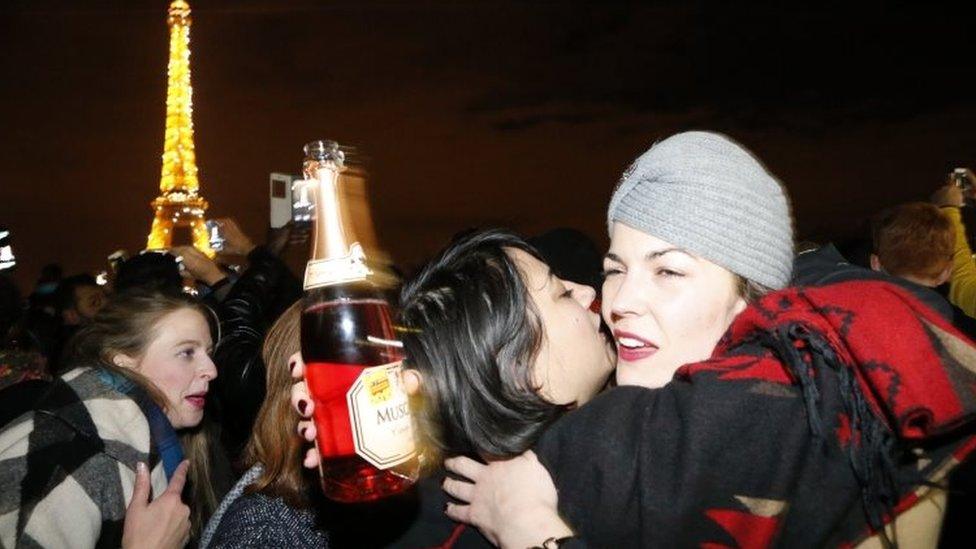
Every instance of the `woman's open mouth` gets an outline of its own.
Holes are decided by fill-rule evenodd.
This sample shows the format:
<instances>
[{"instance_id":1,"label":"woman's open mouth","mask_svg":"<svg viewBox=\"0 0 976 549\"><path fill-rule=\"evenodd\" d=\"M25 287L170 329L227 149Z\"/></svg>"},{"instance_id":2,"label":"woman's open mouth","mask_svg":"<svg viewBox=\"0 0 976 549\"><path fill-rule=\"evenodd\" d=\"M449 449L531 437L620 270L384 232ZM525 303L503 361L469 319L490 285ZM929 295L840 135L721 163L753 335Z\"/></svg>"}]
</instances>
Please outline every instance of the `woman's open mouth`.
<instances>
[{"instance_id":1,"label":"woman's open mouth","mask_svg":"<svg viewBox=\"0 0 976 549\"><path fill-rule=\"evenodd\" d=\"M618 330L614 330L614 337L617 348L617 355L619 360L630 362L641 360L654 354L659 348L651 342L635 334Z\"/></svg>"},{"instance_id":2,"label":"woman's open mouth","mask_svg":"<svg viewBox=\"0 0 976 549\"><path fill-rule=\"evenodd\" d=\"M185 399L187 401L194 407L198 409L203 409L205 405L207 391L204 391L197 393L186 396Z\"/></svg>"}]
</instances>

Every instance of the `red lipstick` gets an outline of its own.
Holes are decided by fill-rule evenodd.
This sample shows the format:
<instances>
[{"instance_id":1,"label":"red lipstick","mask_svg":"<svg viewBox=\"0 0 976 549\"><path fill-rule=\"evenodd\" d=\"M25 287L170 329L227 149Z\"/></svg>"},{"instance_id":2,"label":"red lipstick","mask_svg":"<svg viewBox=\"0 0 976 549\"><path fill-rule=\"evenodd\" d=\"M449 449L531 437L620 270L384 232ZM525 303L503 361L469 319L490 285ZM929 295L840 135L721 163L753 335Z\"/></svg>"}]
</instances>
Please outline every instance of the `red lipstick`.
<instances>
[{"instance_id":1,"label":"red lipstick","mask_svg":"<svg viewBox=\"0 0 976 549\"><path fill-rule=\"evenodd\" d=\"M642 337L635 334L618 330L613 330L614 337L617 349L617 353L618 359L627 362L631 362L641 360L650 356L656 353L658 348L654 343Z\"/></svg>"}]
</instances>

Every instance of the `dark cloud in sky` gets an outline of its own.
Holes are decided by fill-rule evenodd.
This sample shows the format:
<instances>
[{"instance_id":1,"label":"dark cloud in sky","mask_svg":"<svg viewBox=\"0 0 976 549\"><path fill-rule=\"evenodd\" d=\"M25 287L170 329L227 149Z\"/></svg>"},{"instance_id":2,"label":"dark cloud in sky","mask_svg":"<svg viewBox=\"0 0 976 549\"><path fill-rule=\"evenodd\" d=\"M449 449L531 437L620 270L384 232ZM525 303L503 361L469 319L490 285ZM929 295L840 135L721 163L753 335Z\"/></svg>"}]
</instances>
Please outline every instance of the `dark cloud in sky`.
<instances>
[{"instance_id":1,"label":"dark cloud in sky","mask_svg":"<svg viewBox=\"0 0 976 549\"><path fill-rule=\"evenodd\" d=\"M756 151L791 190L801 235L819 237L851 235L865 216L892 203L925 197L954 164L976 164L971 64L975 33L965 31L962 12L938 3L825 3L794 7L782 3L710 2L593 3L575 2L416 2L208 1L193 1L192 54L196 141L203 195L211 202L212 216L234 215L258 239L267 223L267 174L272 171L297 172L304 142L322 136L359 146L371 159L371 200L381 239L400 262L411 265L444 244L451 233L471 225L505 224L532 234L560 224L580 228L599 240L604 238L604 208L616 178L629 161L656 139L681 129L702 128L726 131ZM71 271L103 268L103 257L117 248L141 249L152 217L147 203L157 194L162 146L167 52L166 1L24 1L5 2L0 13L0 223L13 229L22 285L32 281L44 261L59 260Z\"/></svg>"}]
</instances>

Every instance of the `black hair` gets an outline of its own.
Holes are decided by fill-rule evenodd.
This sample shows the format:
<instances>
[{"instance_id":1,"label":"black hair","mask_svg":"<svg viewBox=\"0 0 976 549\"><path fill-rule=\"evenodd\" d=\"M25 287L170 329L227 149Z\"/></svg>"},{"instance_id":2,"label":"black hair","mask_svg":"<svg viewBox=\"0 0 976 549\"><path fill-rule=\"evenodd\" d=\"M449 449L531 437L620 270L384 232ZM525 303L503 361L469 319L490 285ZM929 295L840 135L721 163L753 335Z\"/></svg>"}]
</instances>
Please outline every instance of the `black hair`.
<instances>
[{"instance_id":1,"label":"black hair","mask_svg":"<svg viewBox=\"0 0 976 549\"><path fill-rule=\"evenodd\" d=\"M77 304L77 298L75 291L77 288L86 286L99 287L95 279L92 275L85 273L70 276L62 279L58 287L57 294L57 309L61 312L68 310L75 309Z\"/></svg>"},{"instance_id":2,"label":"black hair","mask_svg":"<svg viewBox=\"0 0 976 549\"><path fill-rule=\"evenodd\" d=\"M400 298L400 335L406 355L406 366L418 370L422 376L421 398L414 403L422 450L430 462L442 455L467 455L505 457L516 455L530 448L545 428L571 406L555 404L542 397L533 377L532 362L543 338L543 329L518 267L505 249L521 250L542 261L538 252L515 234L500 229L460 234L444 251L403 287Z\"/></svg>"},{"instance_id":3,"label":"black hair","mask_svg":"<svg viewBox=\"0 0 976 549\"><path fill-rule=\"evenodd\" d=\"M115 291L119 293L131 291L139 293L152 292L158 292L170 295L182 294L182 278L176 258L173 254L148 251L128 259L120 265L115 281Z\"/></svg>"},{"instance_id":4,"label":"black hair","mask_svg":"<svg viewBox=\"0 0 976 549\"><path fill-rule=\"evenodd\" d=\"M568 280L594 288L599 292L602 285L602 269L603 255L593 241L583 233L575 229L564 227L560 227L526 239L542 255L553 270L561 279Z\"/></svg>"}]
</instances>

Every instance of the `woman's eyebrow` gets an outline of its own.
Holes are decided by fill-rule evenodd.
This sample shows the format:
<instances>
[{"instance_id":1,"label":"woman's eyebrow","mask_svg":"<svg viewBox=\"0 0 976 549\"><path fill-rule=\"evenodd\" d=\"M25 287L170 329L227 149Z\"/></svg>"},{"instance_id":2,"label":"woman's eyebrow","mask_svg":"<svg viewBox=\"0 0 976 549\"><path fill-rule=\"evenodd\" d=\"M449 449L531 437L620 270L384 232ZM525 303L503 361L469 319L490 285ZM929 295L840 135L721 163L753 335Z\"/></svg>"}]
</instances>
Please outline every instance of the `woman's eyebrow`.
<instances>
[{"instance_id":1,"label":"woman's eyebrow","mask_svg":"<svg viewBox=\"0 0 976 549\"><path fill-rule=\"evenodd\" d=\"M644 261L651 261L669 253L675 252L684 254L694 259L698 258L682 248L674 247L664 249L648 252L644 257ZM609 251L605 256L605 259L619 263L623 263L619 256Z\"/></svg>"},{"instance_id":2,"label":"woman's eyebrow","mask_svg":"<svg viewBox=\"0 0 976 549\"><path fill-rule=\"evenodd\" d=\"M683 249L676 247L673 247L646 253L644 259L647 261L653 260L658 258L669 253L675 252L683 254L695 259L697 258L687 251Z\"/></svg>"}]
</instances>

